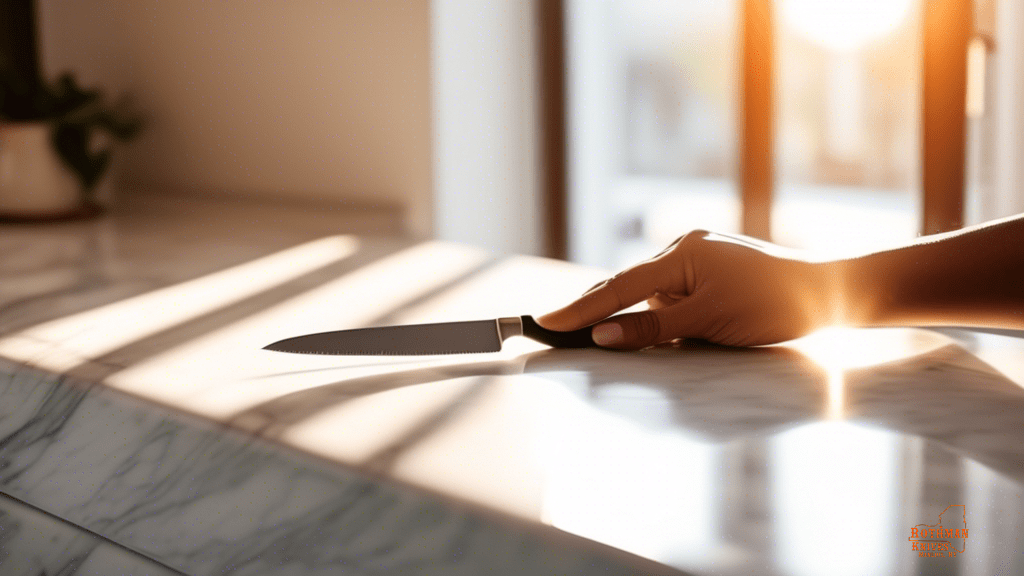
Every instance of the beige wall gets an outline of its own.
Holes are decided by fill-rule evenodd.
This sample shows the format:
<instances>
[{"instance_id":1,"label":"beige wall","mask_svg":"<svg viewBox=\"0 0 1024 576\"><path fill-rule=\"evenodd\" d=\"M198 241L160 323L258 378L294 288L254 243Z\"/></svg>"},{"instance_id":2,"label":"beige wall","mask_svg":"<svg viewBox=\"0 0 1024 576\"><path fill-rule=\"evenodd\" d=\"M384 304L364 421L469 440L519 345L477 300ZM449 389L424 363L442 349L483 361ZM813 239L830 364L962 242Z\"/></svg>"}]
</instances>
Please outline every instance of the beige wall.
<instances>
[{"instance_id":1,"label":"beige wall","mask_svg":"<svg viewBox=\"0 0 1024 576\"><path fill-rule=\"evenodd\" d=\"M401 206L406 210L409 229L422 234L429 233L431 192L430 0L321 1L187 0L39 0L41 42L45 69L50 74L76 69L82 81L103 85L109 95L128 90L149 117L146 133L124 155L124 177L129 182L158 188L299 198L329 199L358 205Z\"/></svg>"}]
</instances>

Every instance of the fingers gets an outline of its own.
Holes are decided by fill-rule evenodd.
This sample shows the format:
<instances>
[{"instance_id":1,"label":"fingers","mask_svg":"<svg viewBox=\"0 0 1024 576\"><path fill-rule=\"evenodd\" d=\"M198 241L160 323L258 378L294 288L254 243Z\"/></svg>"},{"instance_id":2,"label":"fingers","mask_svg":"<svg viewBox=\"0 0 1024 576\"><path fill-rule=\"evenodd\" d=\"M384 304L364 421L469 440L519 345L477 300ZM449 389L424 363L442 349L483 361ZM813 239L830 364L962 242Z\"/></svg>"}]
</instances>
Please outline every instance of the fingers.
<instances>
[{"instance_id":1,"label":"fingers","mask_svg":"<svg viewBox=\"0 0 1024 576\"><path fill-rule=\"evenodd\" d=\"M636 350L677 338L694 337L704 337L708 320L705 312L700 308L699 297L694 297L665 308L619 315L596 325L592 332L593 341L602 347L629 350Z\"/></svg>"},{"instance_id":2,"label":"fingers","mask_svg":"<svg viewBox=\"0 0 1024 576\"><path fill-rule=\"evenodd\" d=\"M662 269L665 267L662 260L650 260L637 265L594 287L574 302L560 309L537 318L538 323L551 330L565 331L578 329L592 324L614 313L650 298L660 291L660 286L670 276Z\"/></svg>"},{"instance_id":3,"label":"fingers","mask_svg":"<svg viewBox=\"0 0 1024 576\"><path fill-rule=\"evenodd\" d=\"M592 338L596 344L603 347L619 349L640 349L670 339L669 337L663 338L662 318L655 309L641 312L616 316L614 320L602 322L594 327L592 331Z\"/></svg>"}]
</instances>

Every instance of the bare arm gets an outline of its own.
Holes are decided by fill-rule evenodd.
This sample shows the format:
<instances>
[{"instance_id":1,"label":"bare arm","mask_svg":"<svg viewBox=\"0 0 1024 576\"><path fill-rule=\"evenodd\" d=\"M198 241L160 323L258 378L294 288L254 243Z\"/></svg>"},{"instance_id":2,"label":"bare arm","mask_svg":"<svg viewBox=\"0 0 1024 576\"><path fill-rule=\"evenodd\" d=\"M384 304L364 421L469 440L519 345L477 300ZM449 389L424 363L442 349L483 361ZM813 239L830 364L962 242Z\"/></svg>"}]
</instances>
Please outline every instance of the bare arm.
<instances>
[{"instance_id":1,"label":"bare arm","mask_svg":"<svg viewBox=\"0 0 1024 576\"><path fill-rule=\"evenodd\" d=\"M574 303L537 319L543 325L554 330L571 330L599 322L594 330L594 341L611 348L636 349L680 337L699 338L723 344L741 346L768 344L792 339L828 325L879 326L908 325L958 325L1024 329L1024 215L947 234L926 237L895 249L832 262L810 262L801 253L746 237L698 231L687 234L657 256L627 270L591 289ZM650 310L622 315L603 323L608 316L645 300Z\"/></svg>"},{"instance_id":2,"label":"bare arm","mask_svg":"<svg viewBox=\"0 0 1024 576\"><path fill-rule=\"evenodd\" d=\"M954 325L1024 329L1024 214L946 234L924 237L907 246L834 263L843 280L844 324L860 326L925 325Z\"/></svg>"}]
</instances>

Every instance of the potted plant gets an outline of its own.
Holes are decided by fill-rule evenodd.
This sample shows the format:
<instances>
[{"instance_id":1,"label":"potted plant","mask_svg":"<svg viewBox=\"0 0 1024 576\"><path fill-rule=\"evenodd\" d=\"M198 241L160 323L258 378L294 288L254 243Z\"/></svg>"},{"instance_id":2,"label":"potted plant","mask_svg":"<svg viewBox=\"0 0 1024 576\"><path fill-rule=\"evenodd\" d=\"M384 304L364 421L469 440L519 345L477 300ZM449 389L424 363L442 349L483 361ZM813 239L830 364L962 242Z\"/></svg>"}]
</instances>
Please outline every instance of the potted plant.
<instances>
[{"instance_id":1,"label":"potted plant","mask_svg":"<svg viewBox=\"0 0 1024 576\"><path fill-rule=\"evenodd\" d=\"M0 220L30 220L77 217L97 214L100 209L95 196L97 187L110 164L112 141L131 139L139 132L141 125L138 119L104 104L98 91L82 89L71 74L65 74L50 84L39 75L36 55L33 6L30 1L12 1L9 16L3 19L5 40L0 45Z\"/></svg>"}]
</instances>

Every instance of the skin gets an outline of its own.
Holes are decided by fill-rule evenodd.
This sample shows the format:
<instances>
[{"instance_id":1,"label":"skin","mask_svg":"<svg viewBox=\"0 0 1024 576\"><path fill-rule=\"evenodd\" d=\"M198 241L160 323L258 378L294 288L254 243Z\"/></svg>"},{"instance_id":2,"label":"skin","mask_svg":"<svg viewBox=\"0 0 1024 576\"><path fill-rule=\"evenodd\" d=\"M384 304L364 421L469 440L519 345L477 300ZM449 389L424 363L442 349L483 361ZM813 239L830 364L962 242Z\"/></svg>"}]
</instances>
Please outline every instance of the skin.
<instances>
[{"instance_id":1,"label":"skin","mask_svg":"<svg viewBox=\"0 0 1024 576\"><path fill-rule=\"evenodd\" d=\"M793 339L827 326L963 326L1024 329L1024 214L949 233L924 237L906 245L843 260L813 261L804 253L743 236L718 234L697 229L683 236L659 254L593 287L573 303L536 319L543 327L567 332L594 324L592 335L598 345L616 349L638 349L679 338L696 338L731 346L767 345ZM610 316L645 300L649 310Z\"/></svg>"}]
</instances>

